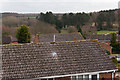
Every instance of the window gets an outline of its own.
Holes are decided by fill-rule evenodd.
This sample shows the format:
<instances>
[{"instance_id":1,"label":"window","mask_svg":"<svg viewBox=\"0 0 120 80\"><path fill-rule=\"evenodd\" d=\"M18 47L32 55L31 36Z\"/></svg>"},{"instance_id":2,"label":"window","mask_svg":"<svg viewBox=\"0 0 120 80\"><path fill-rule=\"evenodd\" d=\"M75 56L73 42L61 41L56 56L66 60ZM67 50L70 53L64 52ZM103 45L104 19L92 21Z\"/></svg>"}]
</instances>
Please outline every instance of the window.
<instances>
[{"instance_id":1,"label":"window","mask_svg":"<svg viewBox=\"0 0 120 80\"><path fill-rule=\"evenodd\" d=\"M97 75L92 75L92 80L97 80Z\"/></svg>"},{"instance_id":2,"label":"window","mask_svg":"<svg viewBox=\"0 0 120 80\"><path fill-rule=\"evenodd\" d=\"M53 80L53 78L49 78L51 79L47 79L49 80Z\"/></svg>"},{"instance_id":3,"label":"window","mask_svg":"<svg viewBox=\"0 0 120 80\"><path fill-rule=\"evenodd\" d=\"M77 77L76 76L72 76L72 79L70 80L77 80Z\"/></svg>"},{"instance_id":4,"label":"window","mask_svg":"<svg viewBox=\"0 0 120 80\"><path fill-rule=\"evenodd\" d=\"M85 75L85 76L84 80L89 80L89 75Z\"/></svg>"},{"instance_id":5,"label":"window","mask_svg":"<svg viewBox=\"0 0 120 80\"><path fill-rule=\"evenodd\" d=\"M78 75L78 80L83 80L83 75Z\"/></svg>"},{"instance_id":6,"label":"window","mask_svg":"<svg viewBox=\"0 0 120 80\"><path fill-rule=\"evenodd\" d=\"M42 80L55 80L52 78L48 78L50 79L39 79Z\"/></svg>"}]
</instances>

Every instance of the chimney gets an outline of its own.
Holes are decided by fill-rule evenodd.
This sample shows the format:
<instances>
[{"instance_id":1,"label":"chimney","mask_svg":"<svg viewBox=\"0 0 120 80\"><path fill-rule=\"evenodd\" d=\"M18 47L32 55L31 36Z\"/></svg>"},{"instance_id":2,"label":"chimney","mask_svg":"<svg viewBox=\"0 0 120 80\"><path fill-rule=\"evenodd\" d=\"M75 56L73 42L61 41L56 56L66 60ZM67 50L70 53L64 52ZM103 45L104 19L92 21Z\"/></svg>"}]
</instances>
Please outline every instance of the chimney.
<instances>
[{"instance_id":1,"label":"chimney","mask_svg":"<svg viewBox=\"0 0 120 80\"><path fill-rule=\"evenodd\" d=\"M53 42L55 42L55 34L53 37Z\"/></svg>"},{"instance_id":2,"label":"chimney","mask_svg":"<svg viewBox=\"0 0 120 80\"><path fill-rule=\"evenodd\" d=\"M34 43L39 43L39 35L37 33L34 40Z\"/></svg>"},{"instance_id":3,"label":"chimney","mask_svg":"<svg viewBox=\"0 0 120 80\"><path fill-rule=\"evenodd\" d=\"M74 41L77 41L76 37L74 37Z\"/></svg>"}]
</instances>

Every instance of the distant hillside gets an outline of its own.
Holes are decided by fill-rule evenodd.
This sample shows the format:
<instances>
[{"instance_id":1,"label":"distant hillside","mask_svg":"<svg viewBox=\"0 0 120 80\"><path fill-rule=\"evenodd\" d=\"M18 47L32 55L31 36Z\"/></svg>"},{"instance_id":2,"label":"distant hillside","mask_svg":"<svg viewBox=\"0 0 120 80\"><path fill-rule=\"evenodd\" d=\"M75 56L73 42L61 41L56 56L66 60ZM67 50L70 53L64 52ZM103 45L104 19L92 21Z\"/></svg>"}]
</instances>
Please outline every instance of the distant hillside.
<instances>
[{"instance_id":1,"label":"distant hillside","mask_svg":"<svg viewBox=\"0 0 120 80\"><path fill-rule=\"evenodd\" d=\"M11 30L15 31L17 27L24 24L30 27L32 35L33 34L40 33L44 33L44 34L48 33L52 33L61 32L63 30L69 29L70 32L78 31L79 31L80 28L83 29L83 34L87 35L92 34L96 34L97 31L105 30L110 31L117 31L120 23L120 10L118 9L115 9L111 10L103 10L98 12L84 13L71 13L59 14L61 13L55 14L51 12L42 13L38 14L34 13L26 14L10 13L3 13L3 26L4 28L3 33L6 34L11 34L12 32ZM8 31L4 29L9 29ZM72 30L73 27L74 31L72 31ZM71 27L71 26L73 26L72 29Z\"/></svg>"},{"instance_id":2,"label":"distant hillside","mask_svg":"<svg viewBox=\"0 0 120 80\"><path fill-rule=\"evenodd\" d=\"M57 30L59 30L66 27L67 25L67 27L71 26L75 26L77 27L78 25L82 27L83 26L96 26L97 30L117 30L119 26L119 14L120 14L118 9L115 9L111 10L103 10L98 12L84 13L85 12L81 13L71 13L59 14L55 14L51 12L41 13L40 14L37 18L39 20L46 22L50 24L55 24L57 26Z\"/></svg>"},{"instance_id":3,"label":"distant hillside","mask_svg":"<svg viewBox=\"0 0 120 80\"><path fill-rule=\"evenodd\" d=\"M2 19L2 25L3 23L2 28L3 30L2 31L3 35L10 35L15 36L16 31L17 27L19 27L21 25L26 25L30 27L31 34L34 35L38 33L44 33L42 34L53 33L58 33L58 32L55 27L57 26L53 25L52 25L48 23L43 22L33 18L28 18L26 17L20 18L13 16L9 15L11 16L4 16Z\"/></svg>"}]
</instances>

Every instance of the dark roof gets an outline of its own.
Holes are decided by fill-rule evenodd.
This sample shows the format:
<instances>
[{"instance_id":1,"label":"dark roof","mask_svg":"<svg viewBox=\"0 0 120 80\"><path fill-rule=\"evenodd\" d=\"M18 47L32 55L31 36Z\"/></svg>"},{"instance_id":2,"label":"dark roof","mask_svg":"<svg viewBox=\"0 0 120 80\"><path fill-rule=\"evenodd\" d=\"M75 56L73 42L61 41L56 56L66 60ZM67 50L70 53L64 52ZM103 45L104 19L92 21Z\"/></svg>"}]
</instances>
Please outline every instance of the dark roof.
<instances>
[{"instance_id":1,"label":"dark roof","mask_svg":"<svg viewBox=\"0 0 120 80\"><path fill-rule=\"evenodd\" d=\"M67 34L69 33L63 34L56 33L54 34L43 34L39 35L39 42L49 42L53 41L53 37L55 34L55 41L70 41L79 40L83 40L84 39L81 34L77 33L71 33Z\"/></svg>"},{"instance_id":2,"label":"dark roof","mask_svg":"<svg viewBox=\"0 0 120 80\"><path fill-rule=\"evenodd\" d=\"M115 65L114 64L101 48L98 43L99 42L91 41L81 41L79 42L57 42L53 44L54 43L49 43L31 44L17 45L13 45L3 46L2 49L3 53L2 56L3 60L2 64L3 68L3 77L15 79L21 79L34 78L50 76L62 75L73 74L91 72L95 72L99 71L112 70L116 69ZM53 52L53 56L52 54Z\"/></svg>"},{"instance_id":3,"label":"dark roof","mask_svg":"<svg viewBox=\"0 0 120 80\"><path fill-rule=\"evenodd\" d=\"M11 42L11 37L7 36L2 36L2 44L10 44Z\"/></svg>"},{"instance_id":4,"label":"dark roof","mask_svg":"<svg viewBox=\"0 0 120 80\"><path fill-rule=\"evenodd\" d=\"M111 37L112 39L112 34L105 34L107 35L103 34L99 34L101 35L93 35L86 38L89 39L98 39L100 41L110 41Z\"/></svg>"},{"instance_id":5,"label":"dark roof","mask_svg":"<svg viewBox=\"0 0 120 80\"><path fill-rule=\"evenodd\" d=\"M18 42L17 38L15 37L11 37L12 42Z\"/></svg>"}]
</instances>

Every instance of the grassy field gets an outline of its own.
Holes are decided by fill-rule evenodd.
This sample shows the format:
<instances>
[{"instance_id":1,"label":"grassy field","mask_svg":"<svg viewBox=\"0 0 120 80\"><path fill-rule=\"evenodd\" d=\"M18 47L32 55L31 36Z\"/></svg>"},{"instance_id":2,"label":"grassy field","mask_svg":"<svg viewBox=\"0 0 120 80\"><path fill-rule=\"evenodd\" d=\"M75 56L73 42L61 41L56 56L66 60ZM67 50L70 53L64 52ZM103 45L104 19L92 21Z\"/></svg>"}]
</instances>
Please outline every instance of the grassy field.
<instances>
[{"instance_id":1,"label":"grassy field","mask_svg":"<svg viewBox=\"0 0 120 80\"><path fill-rule=\"evenodd\" d=\"M66 30L61 30L61 33L68 33L68 31Z\"/></svg>"},{"instance_id":2,"label":"grassy field","mask_svg":"<svg viewBox=\"0 0 120 80\"><path fill-rule=\"evenodd\" d=\"M98 31L97 34L104 34L111 33L115 33L119 31Z\"/></svg>"},{"instance_id":3,"label":"grassy field","mask_svg":"<svg viewBox=\"0 0 120 80\"><path fill-rule=\"evenodd\" d=\"M97 34L104 34L111 33L115 33L119 31L98 31ZM68 31L66 30L61 30L61 33L68 33Z\"/></svg>"}]
</instances>

